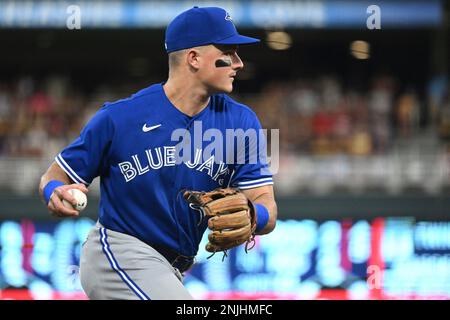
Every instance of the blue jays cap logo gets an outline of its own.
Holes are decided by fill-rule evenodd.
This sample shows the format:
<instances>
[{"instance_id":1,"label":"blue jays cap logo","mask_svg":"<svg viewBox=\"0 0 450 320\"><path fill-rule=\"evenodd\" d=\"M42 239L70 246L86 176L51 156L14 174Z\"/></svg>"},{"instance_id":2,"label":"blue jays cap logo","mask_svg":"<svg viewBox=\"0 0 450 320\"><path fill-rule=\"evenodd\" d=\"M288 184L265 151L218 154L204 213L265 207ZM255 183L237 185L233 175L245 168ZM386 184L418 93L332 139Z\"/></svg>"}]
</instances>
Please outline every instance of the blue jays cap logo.
<instances>
[{"instance_id":1,"label":"blue jays cap logo","mask_svg":"<svg viewBox=\"0 0 450 320\"><path fill-rule=\"evenodd\" d=\"M225 20L227 20L233 22L231 17L229 13L227 11L226 13Z\"/></svg>"}]
</instances>

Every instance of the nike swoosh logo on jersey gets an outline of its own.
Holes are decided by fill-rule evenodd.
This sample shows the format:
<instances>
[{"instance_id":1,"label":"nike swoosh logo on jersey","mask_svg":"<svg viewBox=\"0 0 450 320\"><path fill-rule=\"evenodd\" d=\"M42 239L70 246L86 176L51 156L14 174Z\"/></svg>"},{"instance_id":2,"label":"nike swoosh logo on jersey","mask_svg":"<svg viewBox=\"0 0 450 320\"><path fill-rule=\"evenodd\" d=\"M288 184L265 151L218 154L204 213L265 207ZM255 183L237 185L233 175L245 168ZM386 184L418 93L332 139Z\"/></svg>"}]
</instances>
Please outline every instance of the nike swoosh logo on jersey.
<instances>
[{"instance_id":1,"label":"nike swoosh logo on jersey","mask_svg":"<svg viewBox=\"0 0 450 320\"><path fill-rule=\"evenodd\" d=\"M156 125L148 127L147 128L147 124L143 124L145 125L142 128L143 132L148 132L157 128L161 126L161 124Z\"/></svg>"}]
</instances>

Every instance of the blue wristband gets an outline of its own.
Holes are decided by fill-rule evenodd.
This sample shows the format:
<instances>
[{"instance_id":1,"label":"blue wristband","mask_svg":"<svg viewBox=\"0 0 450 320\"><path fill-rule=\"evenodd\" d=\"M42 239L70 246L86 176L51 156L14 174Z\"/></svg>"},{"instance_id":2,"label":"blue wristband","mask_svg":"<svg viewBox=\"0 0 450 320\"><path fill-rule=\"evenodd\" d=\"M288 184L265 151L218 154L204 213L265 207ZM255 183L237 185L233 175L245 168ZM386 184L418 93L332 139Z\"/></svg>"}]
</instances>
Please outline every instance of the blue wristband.
<instances>
[{"instance_id":1,"label":"blue wristband","mask_svg":"<svg viewBox=\"0 0 450 320\"><path fill-rule=\"evenodd\" d=\"M58 186L64 185L64 183L60 181L56 180L52 180L47 183L43 190L43 195L46 202L48 205L51 196L55 188L60 187Z\"/></svg>"},{"instance_id":2,"label":"blue wristband","mask_svg":"<svg viewBox=\"0 0 450 320\"><path fill-rule=\"evenodd\" d=\"M264 205L260 204L254 204L254 205L256 212L257 217L256 232L258 232L262 230L267 224L269 220L269 214L268 210Z\"/></svg>"}]
</instances>

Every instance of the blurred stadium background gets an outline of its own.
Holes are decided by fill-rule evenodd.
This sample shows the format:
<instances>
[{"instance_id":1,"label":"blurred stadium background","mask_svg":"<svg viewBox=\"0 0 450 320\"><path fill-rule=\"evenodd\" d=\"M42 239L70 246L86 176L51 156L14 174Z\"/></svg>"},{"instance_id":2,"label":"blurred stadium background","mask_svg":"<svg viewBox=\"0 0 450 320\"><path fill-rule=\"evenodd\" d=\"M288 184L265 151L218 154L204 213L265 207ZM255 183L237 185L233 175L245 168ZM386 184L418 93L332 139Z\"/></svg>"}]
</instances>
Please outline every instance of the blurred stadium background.
<instances>
[{"instance_id":1,"label":"blurred stadium background","mask_svg":"<svg viewBox=\"0 0 450 320\"><path fill-rule=\"evenodd\" d=\"M239 49L246 67L240 74L233 96L252 107L260 118L264 128L280 130L280 166L275 186L279 207L279 224L273 233L258 240L256 248L248 255L238 248L223 263L217 255L207 261L202 244L197 264L186 276L186 286L197 299L450 299L450 164L449 5L447 1L429 0L405 1L327 1L323 0L297 1L79 1L69 1L0 1L0 299L85 299L78 280L78 264L80 247L88 230L95 221L98 202L98 181L92 186L88 207L78 220L52 218L38 198L37 187L40 176L61 148L74 139L85 122L103 103L127 96L141 88L167 79L167 60L163 44L165 25L178 13L194 5L218 5L227 9L240 30L263 40L261 44ZM369 29L367 21L374 21L372 5L378 5L381 29ZM79 7L81 29L70 30L66 24Z\"/></svg>"}]
</instances>

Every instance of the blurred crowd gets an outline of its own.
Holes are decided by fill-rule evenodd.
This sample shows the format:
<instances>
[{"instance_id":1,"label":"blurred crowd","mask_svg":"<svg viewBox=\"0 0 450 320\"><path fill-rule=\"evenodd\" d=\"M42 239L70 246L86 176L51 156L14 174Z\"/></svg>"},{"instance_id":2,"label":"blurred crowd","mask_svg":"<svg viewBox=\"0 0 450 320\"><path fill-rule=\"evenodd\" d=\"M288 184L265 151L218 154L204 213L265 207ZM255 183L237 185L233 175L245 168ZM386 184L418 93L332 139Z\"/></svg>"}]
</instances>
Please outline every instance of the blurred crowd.
<instances>
[{"instance_id":1,"label":"blurred crowd","mask_svg":"<svg viewBox=\"0 0 450 320\"><path fill-rule=\"evenodd\" d=\"M389 76L381 76L374 78L368 89L361 92L352 87L346 88L336 77L325 76L314 79L301 79L287 83L268 83L259 96L249 98L249 103L258 114L264 128L280 128L280 149L300 154L325 155L343 154L361 156L386 154L397 140L410 141L426 132L431 132L432 137L444 143L450 140L450 101L448 97L450 87L446 87L437 92L431 88L428 93L422 94L415 88L401 88L395 79Z\"/></svg>"},{"instance_id":2,"label":"blurred crowd","mask_svg":"<svg viewBox=\"0 0 450 320\"><path fill-rule=\"evenodd\" d=\"M258 115L264 128L273 129L280 129L280 150L301 154L322 155L344 154L363 156L377 154L385 154L396 139L409 139L421 134L425 130L433 130L436 138L444 143L450 140L450 102L448 98L448 87L442 92L433 96L431 89L425 96L413 88L399 89L396 79L388 76L379 76L372 81L368 90L362 92L346 87L336 77L325 76L312 79L300 79L288 82L268 82L259 93L249 94L235 94L237 99L253 108ZM128 96L147 84L136 84L118 88L114 86L103 85L89 92L84 91L71 83L68 79L54 76L41 80L23 77L12 83L0 83L0 156L51 158L65 145L74 139L79 133L80 129L105 101L111 101Z\"/></svg>"},{"instance_id":3,"label":"blurred crowd","mask_svg":"<svg viewBox=\"0 0 450 320\"><path fill-rule=\"evenodd\" d=\"M446 78L431 81L427 89L422 91L412 88L400 88L395 78L387 76L375 77L366 90L356 90L356 85L346 85L336 77L324 76L313 79L301 79L283 82L268 82L256 93L233 92L233 97L252 108L258 115L264 129L279 129L279 163L271 167L276 176L278 192L288 195L304 191L329 192L343 187L347 190L361 192L366 188L381 188L390 192L398 192L412 186L431 192L441 192L443 187L450 186L450 115L449 87ZM126 83L122 85L103 84L93 89L80 88L66 78L54 76L39 80L25 76L15 81L0 84L0 187L26 193L33 190L41 174L60 150L78 136L82 127L105 102L123 98L159 80L152 79L145 83ZM275 150L269 145L269 153Z\"/></svg>"},{"instance_id":4,"label":"blurred crowd","mask_svg":"<svg viewBox=\"0 0 450 320\"><path fill-rule=\"evenodd\" d=\"M113 101L127 95L131 92L121 92L110 86L100 86L92 92L86 92L70 83L67 78L55 76L40 80L29 77L24 77L13 83L0 83L0 156L36 158L53 158L66 145L75 139L84 125L95 112L107 101Z\"/></svg>"}]
</instances>

